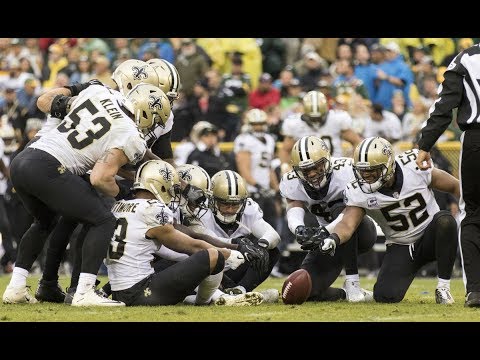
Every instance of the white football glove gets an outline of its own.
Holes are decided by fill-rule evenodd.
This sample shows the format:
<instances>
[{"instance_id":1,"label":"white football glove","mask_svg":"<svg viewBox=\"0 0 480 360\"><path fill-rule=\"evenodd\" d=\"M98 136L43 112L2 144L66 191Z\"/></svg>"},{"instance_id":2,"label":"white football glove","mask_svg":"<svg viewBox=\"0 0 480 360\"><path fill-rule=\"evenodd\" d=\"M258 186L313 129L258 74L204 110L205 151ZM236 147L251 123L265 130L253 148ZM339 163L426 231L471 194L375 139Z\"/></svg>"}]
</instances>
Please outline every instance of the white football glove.
<instances>
[{"instance_id":1,"label":"white football glove","mask_svg":"<svg viewBox=\"0 0 480 360\"><path fill-rule=\"evenodd\" d=\"M340 244L340 240L337 234L333 233L328 236L328 237L324 239L322 243L319 247L320 252L323 254L328 254L332 256L334 256L336 248L336 246Z\"/></svg>"},{"instance_id":2,"label":"white football glove","mask_svg":"<svg viewBox=\"0 0 480 360\"><path fill-rule=\"evenodd\" d=\"M224 269L225 271L230 269L234 270L236 269L245 262L245 259L241 252L240 252L236 250L230 250L231 253L229 257L225 261L225 265Z\"/></svg>"}]
</instances>

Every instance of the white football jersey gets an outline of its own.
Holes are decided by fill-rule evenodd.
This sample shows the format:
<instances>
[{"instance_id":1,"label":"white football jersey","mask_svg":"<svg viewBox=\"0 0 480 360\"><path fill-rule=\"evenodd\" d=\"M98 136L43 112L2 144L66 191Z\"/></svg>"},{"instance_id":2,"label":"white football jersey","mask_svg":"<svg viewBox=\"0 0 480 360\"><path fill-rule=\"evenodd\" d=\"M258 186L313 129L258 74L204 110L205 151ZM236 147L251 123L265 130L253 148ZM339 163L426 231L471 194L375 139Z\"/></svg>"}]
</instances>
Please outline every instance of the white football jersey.
<instances>
[{"instance_id":1,"label":"white football jersey","mask_svg":"<svg viewBox=\"0 0 480 360\"><path fill-rule=\"evenodd\" d=\"M43 125L41 129L36 133L36 137L40 137L47 133L58 126L62 121L62 120L57 118L50 115L48 115L46 120ZM111 93L115 96L117 100L123 103L125 99L123 95L119 92L108 87L108 86L104 85L105 87L109 89Z\"/></svg>"},{"instance_id":2,"label":"white football jersey","mask_svg":"<svg viewBox=\"0 0 480 360\"><path fill-rule=\"evenodd\" d=\"M332 158L332 173L329 180L323 189L319 190L307 191L293 170L283 175L280 184L280 192L283 197L288 199L301 201L305 203L309 211L316 216L316 218L320 225L324 226L328 224L332 221L330 211L332 206L337 203L343 203L344 195L344 191L347 184L355 178L352 167L352 159L344 157L336 158Z\"/></svg>"},{"instance_id":3,"label":"white football jersey","mask_svg":"<svg viewBox=\"0 0 480 360\"><path fill-rule=\"evenodd\" d=\"M351 116L345 111L331 109L328 113L326 120L323 126L316 124L311 126L300 118L302 114L298 113L291 115L284 120L281 131L284 136L288 136L297 140L304 136L313 135L317 136L324 140L329 149L332 156L338 157L342 157L341 132L352 128L353 124Z\"/></svg>"},{"instance_id":4,"label":"white football jersey","mask_svg":"<svg viewBox=\"0 0 480 360\"><path fill-rule=\"evenodd\" d=\"M147 143L148 148L151 148L158 138L172 130L173 125L174 121L174 117L173 112L171 112L164 127L158 126L155 128L153 132L150 132L144 136Z\"/></svg>"},{"instance_id":5,"label":"white football jersey","mask_svg":"<svg viewBox=\"0 0 480 360\"><path fill-rule=\"evenodd\" d=\"M171 211L163 202L157 200L137 199L133 200L121 200L116 202L112 207L112 211L117 220L117 225L109 247L108 255L105 262L107 266L109 279L113 291L117 291L127 289L131 287L154 272L150 263L154 258L153 254L159 251L162 246L144 236L149 229L168 224L173 224L173 215Z\"/></svg>"},{"instance_id":6,"label":"white football jersey","mask_svg":"<svg viewBox=\"0 0 480 360\"><path fill-rule=\"evenodd\" d=\"M60 124L62 120L59 119L51 116L49 115L46 120L41 129L37 132L35 136L37 137L41 137L55 128Z\"/></svg>"},{"instance_id":7,"label":"white football jersey","mask_svg":"<svg viewBox=\"0 0 480 360\"><path fill-rule=\"evenodd\" d=\"M107 150L115 148L123 151L131 164L135 164L142 159L147 149L147 145L143 135L129 116L123 112L117 99L116 91L100 85L92 85L80 93L72 103L72 109L62 122L54 129L45 134L29 147L40 149L52 155L71 172L78 175L82 175L93 168L96 161L102 157Z\"/></svg>"},{"instance_id":8,"label":"white football jersey","mask_svg":"<svg viewBox=\"0 0 480 360\"><path fill-rule=\"evenodd\" d=\"M269 134L265 134L263 135L265 143L260 139L251 133L244 133L237 136L234 141L234 153L237 153L241 151L248 151L251 155L250 170L253 177L259 185L266 189L270 189L270 164L274 156L275 150L275 139ZM248 192L257 192L258 190L252 185L248 184Z\"/></svg>"},{"instance_id":9,"label":"white football jersey","mask_svg":"<svg viewBox=\"0 0 480 360\"><path fill-rule=\"evenodd\" d=\"M367 214L377 222L385 235L387 244L392 243L409 245L420 238L436 213L440 210L434 196L433 190L430 188L432 169L423 171L418 168L415 161L419 151L414 148L396 156L396 183L393 190L387 192L385 189L369 194L363 192L360 188L357 181L353 181L347 185L345 192L345 201L347 206L354 206L364 208Z\"/></svg>"},{"instance_id":10,"label":"white football jersey","mask_svg":"<svg viewBox=\"0 0 480 360\"><path fill-rule=\"evenodd\" d=\"M258 227L258 224L264 223L269 226L263 218L263 212L257 203L252 199L248 197L244 212L240 220L240 224L236 230L230 234L225 232L218 224L215 219L215 215L209 210L200 220L204 227L212 232L216 236L223 238L234 238L251 234L254 226Z\"/></svg>"}]
</instances>

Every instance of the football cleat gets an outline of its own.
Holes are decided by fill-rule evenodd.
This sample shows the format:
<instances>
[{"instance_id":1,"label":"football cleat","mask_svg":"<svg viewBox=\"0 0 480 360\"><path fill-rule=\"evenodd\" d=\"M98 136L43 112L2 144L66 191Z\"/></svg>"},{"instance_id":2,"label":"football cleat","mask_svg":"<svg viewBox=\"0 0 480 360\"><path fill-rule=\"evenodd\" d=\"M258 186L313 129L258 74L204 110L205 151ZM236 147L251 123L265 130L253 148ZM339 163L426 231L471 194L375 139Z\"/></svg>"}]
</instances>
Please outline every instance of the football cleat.
<instances>
[{"instance_id":1,"label":"football cleat","mask_svg":"<svg viewBox=\"0 0 480 360\"><path fill-rule=\"evenodd\" d=\"M259 292L263 295L263 303L274 303L278 302L280 295L279 291L276 289L272 289L267 289Z\"/></svg>"},{"instance_id":2,"label":"football cleat","mask_svg":"<svg viewBox=\"0 0 480 360\"><path fill-rule=\"evenodd\" d=\"M245 288L243 286L239 285L231 288L224 289L224 291L226 294L233 295L237 295L244 294L247 292Z\"/></svg>"},{"instance_id":3,"label":"football cleat","mask_svg":"<svg viewBox=\"0 0 480 360\"><path fill-rule=\"evenodd\" d=\"M480 292L469 292L466 297L465 304L464 306L467 307L480 307Z\"/></svg>"},{"instance_id":4,"label":"football cleat","mask_svg":"<svg viewBox=\"0 0 480 360\"><path fill-rule=\"evenodd\" d=\"M216 301L215 299L214 305L219 306L254 306L259 305L264 301L264 297L261 293L257 292L248 292L244 294L234 295L227 294L220 296Z\"/></svg>"},{"instance_id":5,"label":"football cleat","mask_svg":"<svg viewBox=\"0 0 480 360\"><path fill-rule=\"evenodd\" d=\"M447 304L451 305L455 302L451 294L450 289L443 287L439 287L441 288L436 288L435 293L435 299L437 304Z\"/></svg>"},{"instance_id":6,"label":"football cleat","mask_svg":"<svg viewBox=\"0 0 480 360\"><path fill-rule=\"evenodd\" d=\"M125 303L118 301L112 300L99 295L95 289L95 286L93 286L83 293L75 292L72 302L71 306L125 306Z\"/></svg>"},{"instance_id":7,"label":"football cleat","mask_svg":"<svg viewBox=\"0 0 480 360\"><path fill-rule=\"evenodd\" d=\"M346 300L349 302L364 302L366 301L364 292L363 292L361 287L359 281L357 281L345 280L343 287L343 288L346 293Z\"/></svg>"},{"instance_id":8,"label":"football cleat","mask_svg":"<svg viewBox=\"0 0 480 360\"><path fill-rule=\"evenodd\" d=\"M13 304L28 303L33 304L39 302L35 298L30 292L30 286L23 285L25 286L15 287L7 286L7 287L3 295L3 304Z\"/></svg>"},{"instance_id":9,"label":"football cleat","mask_svg":"<svg viewBox=\"0 0 480 360\"><path fill-rule=\"evenodd\" d=\"M47 302L60 303L64 303L64 301L66 294L63 290L59 285L57 280L47 281L43 279L40 279L35 295L35 297L38 301Z\"/></svg>"},{"instance_id":10,"label":"football cleat","mask_svg":"<svg viewBox=\"0 0 480 360\"><path fill-rule=\"evenodd\" d=\"M75 293L77 288L75 287L68 287L66 290L66 295L64 299L64 304L71 305L72 305L73 297Z\"/></svg>"}]
</instances>

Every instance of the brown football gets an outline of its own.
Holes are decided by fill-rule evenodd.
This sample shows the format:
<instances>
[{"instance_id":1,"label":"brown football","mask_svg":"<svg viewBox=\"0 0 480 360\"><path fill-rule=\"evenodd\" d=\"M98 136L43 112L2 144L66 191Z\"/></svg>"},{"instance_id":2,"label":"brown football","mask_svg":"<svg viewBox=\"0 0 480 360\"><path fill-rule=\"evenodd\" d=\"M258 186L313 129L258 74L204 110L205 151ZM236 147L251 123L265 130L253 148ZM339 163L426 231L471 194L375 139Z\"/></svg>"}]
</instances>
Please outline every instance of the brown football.
<instances>
[{"instance_id":1,"label":"brown football","mask_svg":"<svg viewBox=\"0 0 480 360\"><path fill-rule=\"evenodd\" d=\"M282 299L285 304L301 304L305 302L310 295L312 287L312 283L310 275L307 271L303 269L299 269L289 275L285 281L282 288Z\"/></svg>"}]
</instances>

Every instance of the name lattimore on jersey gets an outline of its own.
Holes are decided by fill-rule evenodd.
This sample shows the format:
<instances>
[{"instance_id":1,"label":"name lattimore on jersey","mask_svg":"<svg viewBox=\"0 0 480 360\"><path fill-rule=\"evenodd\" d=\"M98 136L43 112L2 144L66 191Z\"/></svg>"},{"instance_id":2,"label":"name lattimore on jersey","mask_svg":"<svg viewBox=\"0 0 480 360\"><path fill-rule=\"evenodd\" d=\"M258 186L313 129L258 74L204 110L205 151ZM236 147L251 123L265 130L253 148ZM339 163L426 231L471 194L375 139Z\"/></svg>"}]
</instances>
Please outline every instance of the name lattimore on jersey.
<instances>
[{"instance_id":1,"label":"name lattimore on jersey","mask_svg":"<svg viewBox=\"0 0 480 360\"><path fill-rule=\"evenodd\" d=\"M120 202L116 202L112 207L112 212L130 212L135 213L138 203L130 203Z\"/></svg>"},{"instance_id":2,"label":"name lattimore on jersey","mask_svg":"<svg viewBox=\"0 0 480 360\"><path fill-rule=\"evenodd\" d=\"M110 99L106 99L104 100L100 100L101 105L105 108L105 109L114 119L118 119L123 117L123 116L118 110L114 104Z\"/></svg>"}]
</instances>

